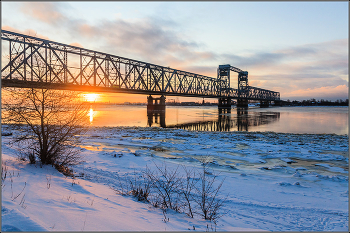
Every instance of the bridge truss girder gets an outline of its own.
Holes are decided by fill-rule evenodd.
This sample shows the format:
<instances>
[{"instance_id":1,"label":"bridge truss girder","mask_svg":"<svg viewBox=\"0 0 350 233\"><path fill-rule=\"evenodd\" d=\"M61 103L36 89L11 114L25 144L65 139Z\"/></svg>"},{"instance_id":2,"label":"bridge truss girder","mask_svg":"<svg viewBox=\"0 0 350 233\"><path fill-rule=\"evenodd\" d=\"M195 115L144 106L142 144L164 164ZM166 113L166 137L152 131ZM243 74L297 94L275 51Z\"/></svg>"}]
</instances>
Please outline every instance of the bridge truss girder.
<instances>
[{"instance_id":1,"label":"bridge truss girder","mask_svg":"<svg viewBox=\"0 0 350 233\"><path fill-rule=\"evenodd\" d=\"M228 83L228 87L224 87L229 96L237 96L238 99L261 100L265 100L272 101L280 99L280 93L272 91L254 87L249 86L248 81L248 72L240 69L236 67L235 67L228 64L224 65L219 65L217 74L218 80L225 82L223 83ZM230 71L238 73L238 89L229 88L230 84Z\"/></svg>"},{"instance_id":2,"label":"bridge truss girder","mask_svg":"<svg viewBox=\"0 0 350 233\"><path fill-rule=\"evenodd\" d=\"M8 31L2 29L1 33L2 45L2 86L19 87L34 87L89 91L112 92L170 95L213 98L224 97L239 98L239 91L230 87L229 79L224 80L161 66L113 55L55 42ZM249 94L246 94L245 98L250 98Z\"/></svg>"}]
</instances>

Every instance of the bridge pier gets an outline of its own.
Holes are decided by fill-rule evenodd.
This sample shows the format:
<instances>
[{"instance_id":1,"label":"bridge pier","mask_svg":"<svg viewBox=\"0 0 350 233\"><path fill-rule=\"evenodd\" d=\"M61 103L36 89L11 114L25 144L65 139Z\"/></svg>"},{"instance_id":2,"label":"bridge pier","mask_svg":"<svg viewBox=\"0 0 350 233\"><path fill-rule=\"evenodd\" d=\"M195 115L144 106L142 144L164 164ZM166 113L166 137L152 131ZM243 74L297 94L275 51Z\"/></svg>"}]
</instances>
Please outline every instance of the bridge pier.
<instances>
[{"instance_id":1,"label":"bridge pier","mask_svg":"<svg viewBox=\"0 0 350 233\"><path fill-rule=\"evenodd\" d=\"M165 112L166 107L165 103L165 99L166 99L163 95L159 98L155 98L150 95L147 98L148 102L147 107L147 113L160 113Z\"/></svg>"},{"instance_id":2,"label":"bridge pier","mask_svg":"<svg viewBox=\"0 0 350 233\"><path fill-rule=\"evenodd\" d=\"M221 114L223 112L231 113L231 99L230 97L227 97L223 98L219 98L218 101L218 106L219 114Z\"/></svg>"},{"instance_id":3,"label":"bridge pier","mask_svg":"<svg viewBox=\"0 0 350 233\"><path fill-rule=\"evenodd\" d=\"M265 101L261 100L260 103L260 108L268 108L269 106L269 102L271 101Z\"/></svg>"},{"instance_id":4,"label":"bridge pier","mask_svg":"<svg viewBox=\"0 0 350 233\"><path fill-rule=\"evenodd\" d=\"M246 99L237 99L237 107L242 108L248 108L248 100Z\"/></svg>"}]
</instances>

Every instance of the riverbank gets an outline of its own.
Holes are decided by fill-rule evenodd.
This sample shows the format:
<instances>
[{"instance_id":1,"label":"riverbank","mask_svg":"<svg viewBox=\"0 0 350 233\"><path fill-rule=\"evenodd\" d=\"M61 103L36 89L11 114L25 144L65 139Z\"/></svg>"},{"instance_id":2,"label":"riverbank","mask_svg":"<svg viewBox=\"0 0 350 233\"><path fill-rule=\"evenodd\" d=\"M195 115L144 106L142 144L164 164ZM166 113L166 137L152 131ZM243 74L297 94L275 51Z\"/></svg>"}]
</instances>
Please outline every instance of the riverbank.
<instances>
[{"instance_id":1,"label":"riverbank","mask_svg":"<svg viewBox=\"0 0 350 233\"><path fill-rule=\"evenodd\" d=\"M139 202L134 198L117 194L115 190L120 189L121 181L118 177L133 177L148 168L154 170L156 165L166 165L169 170L177 169L178 165L201 171L203 157L210 163L210 174L217 174L217 182L224 181L218 197L227 198L221 212L225 213L217 222L216 231L266 230L271 231L348 231L348 136L331 134L298 134L263 132L202 132L173 129L133 127L91 127L89 134L79 136L83 138L82 145L77 145L85 159L84 163L73 168L77 178L73 180L59 173L51 167L45 166L41 168L16 159L15 151L6 144L11 136L2 136L2 162L12 174L12 183L8 176L2 191L2 230L43 231L103 231L143 230L150 231L205 231L213 225L197 216L193 219L182 213L168 211L165 217L162 211L147 203Z\"/></svg>"}]
</instances>

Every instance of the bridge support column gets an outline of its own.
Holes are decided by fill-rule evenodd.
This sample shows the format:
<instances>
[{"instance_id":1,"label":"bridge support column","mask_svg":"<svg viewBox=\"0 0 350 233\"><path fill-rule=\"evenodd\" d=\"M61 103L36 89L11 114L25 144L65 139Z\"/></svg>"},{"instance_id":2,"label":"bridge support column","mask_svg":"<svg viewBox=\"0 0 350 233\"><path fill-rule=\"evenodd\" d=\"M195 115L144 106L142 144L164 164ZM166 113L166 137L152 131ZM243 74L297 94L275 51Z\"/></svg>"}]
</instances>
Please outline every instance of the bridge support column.
<instances>
[{"instance_id":1,"label":"bridge support column","mask_svg":"<svg viewBox=\"0 0 350 233\"><path fill-rule=\"evenodd\" d=\"M166 107L165 103L165 99L166 99L163 95L159 98L155 98L150 95L150 96L147 97L148 102L147 107L147 113L158 113L165 112Z\"/></svg>"},{"instance_id":2,"label":"bridge support column","mask_svg":"<svg viewBox=\"0 0 350 233\"><path fill-rule=\"evenodd\" d=\"M165 122L165 114L166 106L165 102L166 98L163 95L159 98L155 98L150 95L150 96L147 97L147 109L148 125L152 127L153 121L154 118L156 124L158 124L162 127L164 128L166 127ZM159 118L159 123L158 121Z\"/></svg>"},{"instance_id":3,"label":"bridge support column","mask_svg":"<svg viewBox=\"0 0 350 233\"><path fill-rule=\"evenodd\" d=\"M248 100L246 99L237 99L237 107L242 108L248 108Z\"/></svg>"},{"instance_id":4,"label":"bridge support column","mask_svg":"<svg viewBox=\"0 0 350 233\"><path fill-rule=\"evenodd\" d=\"M260 108L268 108L269 106L269 102L271 101L265 101L261 100L260 103Z\"/></svg>"},{"instance_id":5,"label":"bridge support column","mask_svg":"<svg viewBox=\"0 0 350 233\"><path fill-rule=\"evenodd\" d=\"M231 98L227 97L228 98L219 98L218 102L218 106L219 114L221 114L223 112L231 113Z\"/></svg>"}]
</instances>

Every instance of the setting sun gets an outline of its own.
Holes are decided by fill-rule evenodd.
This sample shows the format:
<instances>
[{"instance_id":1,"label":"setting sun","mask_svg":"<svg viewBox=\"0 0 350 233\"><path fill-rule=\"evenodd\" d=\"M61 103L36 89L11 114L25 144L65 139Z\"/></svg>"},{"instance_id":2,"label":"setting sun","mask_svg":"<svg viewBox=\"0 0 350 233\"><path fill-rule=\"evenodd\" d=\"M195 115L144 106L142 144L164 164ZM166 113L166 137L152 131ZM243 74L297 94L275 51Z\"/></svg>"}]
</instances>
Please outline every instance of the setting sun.
<instances>
[{"instance_id":1,"label":"setting sun","mask_svg":"<svg viewBox=\"0 0 350 233\"><path fill-rule=\"evenodd\" d=\"M84 94L84 96L85 100L90 102L94 102L99 98L99 94Z\"/></svg>"}]
</instances>

